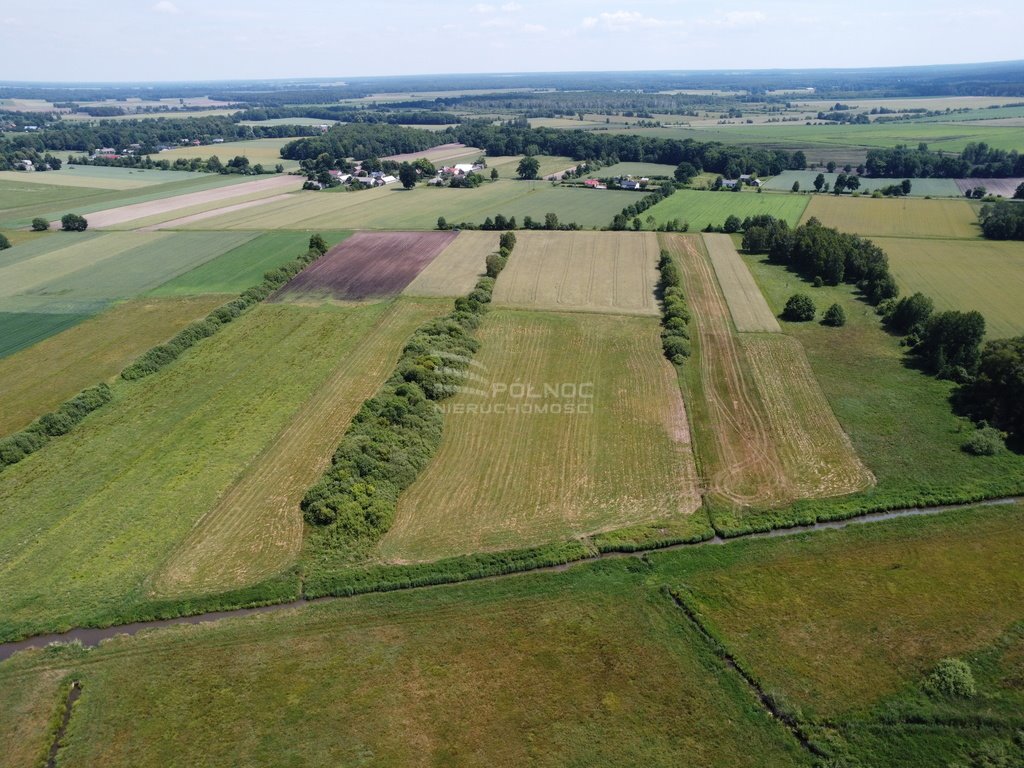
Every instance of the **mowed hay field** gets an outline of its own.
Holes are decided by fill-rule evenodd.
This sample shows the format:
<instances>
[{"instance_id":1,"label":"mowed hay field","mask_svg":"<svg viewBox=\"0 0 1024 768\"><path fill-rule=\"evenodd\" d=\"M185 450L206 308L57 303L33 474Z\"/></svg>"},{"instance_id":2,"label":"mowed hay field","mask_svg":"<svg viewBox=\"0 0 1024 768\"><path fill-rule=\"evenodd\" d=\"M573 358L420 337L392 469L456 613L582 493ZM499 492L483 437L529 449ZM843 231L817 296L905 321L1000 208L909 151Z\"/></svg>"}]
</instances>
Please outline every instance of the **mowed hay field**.
<instances>
[{"instance_id":1,"label":"mowed hay field","mask_svg":"<svg viewBox=\"0 0 1024 768\"><path fill-rule=\"evenodd\" d=\"M403 293L412 296L423 296L456 297L468 294L485 271L487 254L497 253L499 234L495 232L473 231L459 232L459 236L419 273L405 289Z\"/></svg>"},{"instance_id":2,"label":"mowed hay field","mask_svg":"<svg viewBox=\"0 0 1024 768\"><path fill-rule=\"evenodd\" d=\"M642 221L651 215L659 225L675 219L688 223L690 231L700 231L709 225L721 226L729 215L735 215L742 220L749 216L762 215L771 215L795 225L800 219L807 204L807 196L776 193L735 192L723 191L715 192L684 189L676 192L652 207L641 216Z\"/></svg>"},{"instance_id":3,"label":"mowed hay field","mask_svg":"<svg viewBox=\"0 0 1024 768\"><path fill-rule=\"evenodd\" d=\"M456 232L400 232L376 233L360 232L333 248L276 292L272 297L273 301L292 301L357 300L395 295L402 292L417 275L442 251L456 239Z\"/></svg>"},{"instance_id":4,"label":"mowed hay field","mask_svg":"<svg viewBox=\"0 0 1024 768\"><path fill-rule=\"evenodd\" d=\"M705 548L674 557L652 555L657 570L668 583L677 585L726 644L762 684L807 717L858 716L926 675L941 658L956 656L973 661L976 653L1024 618L1024 571L1021 567L1024 548L1024 507L1012 505L958 511L927 518L912 518L849 528L843 531L765 541L735 542L727 547ZM979 709L991 710L987 691L979 691ZM1022 687L1019 679L1005 681L1005 688Z\"/></svg>"},{"instance_id":5,"label":"mowed hay field","mask_svg":"<svg viewBox=\"0 0 1024 768\"><path fill-rule=\"evenodd\" d=\"M151 347L168 339L190 322L201 318L230 297L219 295L206 295L196 297L172 299L141 299L118 304L104 312L22 351L0 359L0 436L16 431L43 413L51 410L83 389L115 376L126 365ZM30 318L50 319L64 317L60 315L30 314ZM4 328L2 314L0 314L0 328Z\"/></svg>"},{"instance_id":6,"label":"mowed hay field","mask_svg":"<svg viewBox=\"0 0 1024 768\"><path fill-rule=\"evenodd\" d=\"M516 217L520 224L527 215L543 222L546 213L555 212L563 223L575 222L584 227L601 227L609 225L614 215L638 199L635 193L620 191L596 191L587 189L552 186L551 182L499 180L493 183L488 182L476 189L433 188L422 185L412 190L405 190L396 185L361 191L301 192L275 203L210 218L184 227L188 229L369 229L386 230L405 229L434 230L440 216L452 224L464 222L478 224L497 214Z\"/></svg>"},{"instance_id":7,"label":"mowed hay field","mask_svg":"<svg viewBox=\"0 0 1024 768\"><path fill-rule=\"evenodd\" d=\"M729 506L765 508L799 499L838 496L867 488L873 481L832 412L812 372L799 343L785 335L738 335L732 329L728 307L707 256L700 250L698 237L677 235L663 237L663 243L675 256L682 269L683 283L694 319L694 353L683 372L698 454L712 498Z\"/></svg>"},{"instance_id":8,"label":"mowed hay field","mask_svg":"<svg viewBox=\"0 0 1024 768\"><path fill-rule=\"evenodd\" d=\"M813 195L804 213L803 222L815 217L825 226L834 227L842 231L870 237L888 236L893 237L967 238L977 237L980 233L974 208L965 200L928 200L912 198L901 198L837 197L833 195Z\"/></svg>"},{"instance_id":9,"label":"mowed hay field","mask_svg":"<svg viewBox=\"0 0 1024 768\"><path fill-rule=\"evenodd\" d=\"M732 238L725 234L706 233L702 237L720 287L728 305L736 330L740 332L781 332L781 328L749 270L737 252Z\"/></svg>"},{"instance_id":10,"label":"mowed hay field","mask_svg":"<svg viewBox=\"0 0 1024 768\"><path fill-rule=\"evenodd\" d=\"M240 293L260 282L265 272L272 270L294 259L308 249L309 237L306 233L285 231L265 233L167 282L150 292L149 296L162 297L185 296L209 293ZM337 245L350 233L325 231L320 233L329 246Z\"/></svg>"},{"instance_id":11,"label":"mowed hay field","mask_svg":"<svg viewBox=\"0 0 1024 768\"><path fill-rule=\"evenodd\" d=\"M657 315L660 311L654 293L658 278L657 265L659 250L656 236L648 233L628 233L542 232L524 231L516 233L517 241L516 251L495 285L494 300L495 306L566 311L607 312L625 314Z\"/></svg>"},{"instance_id":12,"label":"mowed hay field","mask_svg":"<svg viewBox=\"0 0 1024 768\"><path fill-rule=\"evenodd\" d=\"M477 332L482 346L466 388L446 404L445 431L439 453L418 480L400 497L396 519L378 547L379 556L390 561L422 561L478 551L519 548L654 520L684 516L698 509L700 500L685 408L671 366L662 356L656 318L512 311L494 309ZM521 394L516 385L533 388Z\"/></svg>"},{"instance_id":13,"label":"mowed hay field","mask_svg":"<svg viewBox=\"0 0 1024 768\"><path fill-rule=\"evenodd\" d=\"M416 327L451 308L447 301L405 298L393 301L356 345L348 345L343 361L292 417L275 438L197 524L152 581L152 592L159 597L231 590L280 573L296 560L302 543L303 523L299 507L302 496L328 466L331 456L357 409L376 391L390 373L403 346Z\"/></svg>"},{"instance_id":14,"label":"mowed hay field","mask_svg":"<svg viewBox=\"0 0 1024 768\"><path fill-rule=\"evenodd\" d=\"M935 301L937 309L979 310L986 318L988 338L1010 337L1024 334L1024 243L1009 241L946 241L930 239L881 238L874 240L888 255L891 269L903 293L923 292Z\"/></svg>"},{"instance_id":15,"label":"mowed hay field","mask_svg":"<svg viewBox=\"0 0 1024 768\"><path fill-rule=\"evenodd\" d=\"M386 308L382 305L313 309L282 305L258 306L191 350L174 364L140 382L117 382L113 403L91 415L75 430L0 474L0 638L62 626L101 621L106 616L130 614L133 606L144 600L143 581L160 567L193 527L281 433L296 414L358 346Z\"/></svg>"},{"instance_id":16,"label":"mowed hay field","mask_svg":"<svg viewBox=\"0 0 1024 768\"><path fill-rule=\"evenodd\" d=\"M0 735L19 734L16 748L0 754L0 765L19 768L47 742L47 726L58 706L59 680L65 676L83 681L60 763L140 768L174 765L346 766L639 765L667 768L685 765L732 768L809 766L810 760L784 726L764 712L739 677L729 671L666 596L619 562L593 568L427 590L358 597L276 614L173 629L131 638L117 638L86 654L67 649L22 654L0 665ZM159 700L160 717L147 716Z\"/></svg>"}]
</instances>

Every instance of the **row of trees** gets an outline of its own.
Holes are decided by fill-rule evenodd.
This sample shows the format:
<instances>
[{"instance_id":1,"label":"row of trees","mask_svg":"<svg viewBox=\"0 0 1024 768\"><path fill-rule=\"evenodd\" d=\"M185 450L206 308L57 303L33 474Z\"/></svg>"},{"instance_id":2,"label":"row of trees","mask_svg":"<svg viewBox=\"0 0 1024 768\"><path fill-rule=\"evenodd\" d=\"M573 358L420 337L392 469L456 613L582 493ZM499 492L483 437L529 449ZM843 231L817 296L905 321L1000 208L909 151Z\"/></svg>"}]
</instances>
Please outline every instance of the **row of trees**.
<instances>
[{"instance_id":1,"label":"row of trees","mask_svg":"<svg viewBox=\"0 0 1024 768\"><path fill-rule=\"evenodd\" d=\"M664 182L652 189L650 193L633 203L624 207L621 212L614 216L610 226L613 231L619 231L627 229L631 222L634 229L639 230L642 225L640 215L659 202L673 194L679 187L673 182Z\"/></svg>"},{"instance_id":2,"label":"row of trees","mask_svg":"<svg viewBox=\"0 0 1024 768\"><path fill-rule=\"evenodd\" d=\"M691 353L690 335L688 326L691 319L690 311L681 286L681 274L677 265L669 252L663 248L660 253L658 266L659 272L659 282L658 286L662 302L662 329L661 336L664 354L675 365L682 365Z\"/></svg>"},{"instance_id":3,"label":"row of trees","mask_svg":"<svg viewBox=\"0 0 1024 768\"><path fill-rule=\"evenodd\" d=\"M583 228L575 222L567 223L562 223L555 212L547 212L542 220L536 220L530 215L524 216L521 227L515 216L507 217L502 214L497 214L492 218L488 216L482 224L462 222L458 224L450 223L442 216L438 218L436 228L440 230L462 229L467 230L492 230L497 231L522 229L527 230L546 230L577 231Z\"/></svg>"},{"instance_id":4,"label":"row of trees","mask_svg":"<svg viewBox=\"0 0 1024 768\"><path fill-rule=\"evenodd\" d=\"M409 153L422 151L452 139L447 132L440 133L421 129L390 125L350 124L333 126L325 133L287 143L281 150L282 157L295 160L312 159L324 154L337 159L352 157L359 159Z\"/></svg>"},{"instance_id":5,"label":"row of trees","mask_svg":"<svg viewBox=\"0 0 1024 768\"><path fill-rule=\"evenodd\" d=\"M870 149L867 153L865 168L867 175L875 177L963 178L970 177L981 177L1001 178L1024 176L1024 157L1015 150L1009 151L991 148L983 142L967 144L959 156L949 155L929 150L926 144L919 144L916 149L901 144L893 148Z\"/></svg>"}]
</instances>

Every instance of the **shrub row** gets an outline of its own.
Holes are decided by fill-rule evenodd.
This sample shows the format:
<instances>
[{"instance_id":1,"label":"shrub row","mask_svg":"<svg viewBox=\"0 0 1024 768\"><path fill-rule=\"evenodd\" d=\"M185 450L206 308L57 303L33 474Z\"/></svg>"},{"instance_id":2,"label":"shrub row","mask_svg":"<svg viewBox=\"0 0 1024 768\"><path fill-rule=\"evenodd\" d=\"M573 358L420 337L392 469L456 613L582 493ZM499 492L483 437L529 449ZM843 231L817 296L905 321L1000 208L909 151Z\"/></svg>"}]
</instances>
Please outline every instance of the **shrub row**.
<instances>
[{"instance_id":1,"label":"shrub row","mask_svg":"<svg viewBox=\"0 0 1024 768\"><path fill-rule=\"evenodd\" d=\"M50 439L67 433L91 412L99 408L112 398L110 387L104 382L81 392L73 398L65 402L55 411L44 414L23 430L0 439L0 469L16 463L45 445Z\"/></svg>"},{"instance_id":2,"label":"shrub row","mask_svg":"<svg viewBox=\"0 0 1024 768\"><path fill-rule=\"evenodd\" d=\"M436 403L456 393L467 380L467 371L479 344L473 335L491 301L495 277L502 269L506 256L488 261L490 276L481 278L471 293L456 300L453 312L420 327L405 346L394 371L378 393L365 402L342 439L325 474L307 492L300 505L307 523L326 531L331 540L373 542L390 528L400 493L411 484L432 457L440 444L443 420ZM501 237L501 253L511 253L516 237L509 233Z\"/></svg>"},{"instance_id":3,"label":"shrub row","mask_svg":"<svg viewBox=\"0 0 1024 768\"><path fill-rule=\"evenodd\" d=\"M663 329L661 333L664 354L674 365L682 365L691 353L691 349L688 326L691 316L681 286L681 274L678 267L667 250L662 248L658 266L660 275L659 280L659 289L662 300L662 323Z\"/></svg>"},{"instance_id":4,"label":"shrub row","mask_svg":"<svg viewBox=\"0 0 1024 768\"><path fill-rule=\"evenodd\" d=\"M533 219L530 215L525 216L521 225L517 221L515 216L506 217L502 214L496 214L494 218L487 217L481 225L471 222L451 223L443 216L438 218L436 228L443 231L456 229L469 230L499 231L523 229L525 230L577 231L583 228L575 222L561 223L556 213L550 212L545 215L543 221Z\"/></svg>"},{"instance_id":5,"label":"shrub row","mask_svg":"<svg viewBox=\"0 0 1024 768\"><path fill-rule=\"evenodd\" d=\"M151 348L122 371L120 376L126 380L136 380L154 373L175 360L186 350L201 340L215 334L224 325L233 321L254 305L264 300L309 264L322 256L326 249L325 245L323 250L312 248L288 264L266 273L261 283L248 289L235 299L213 310L203 320L192 323L183 329L169 341Z\"/></svg>"},{"instance_id":6,"label":"shrub row","mask_svg":"<svg viewBox=\"0 0 1024 768\"><path fill-rule=\"evenodd\" d=\"M640 214L670 196L681 186L673 182L666 181L638 201L623 208L621 212L613 217L610 228L615 231L626 230L632 220L635 229L640 229L638 222Z\"/></svg>"}]
</instances>

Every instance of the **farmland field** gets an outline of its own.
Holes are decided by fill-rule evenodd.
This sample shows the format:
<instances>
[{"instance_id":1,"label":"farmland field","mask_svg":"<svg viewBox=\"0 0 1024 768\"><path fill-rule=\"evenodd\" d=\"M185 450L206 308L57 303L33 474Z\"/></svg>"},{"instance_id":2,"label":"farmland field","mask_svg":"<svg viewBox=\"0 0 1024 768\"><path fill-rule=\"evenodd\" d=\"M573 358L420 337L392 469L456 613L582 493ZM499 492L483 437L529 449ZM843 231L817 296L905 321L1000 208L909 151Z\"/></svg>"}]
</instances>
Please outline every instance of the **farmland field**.
<instances>
[{"instance_id":1,"label":"farmland field","mask_svg":"<svg viewBox=\"0 0 1024 768\"><path fill-rule=\"evenodd\" d=\"M917 197L929 196L936 197L963 197L962 193L958 187L958 182L952 179L912 178L911 195ZM795 171L787 170L765 182L763 186L767 190L790 192L794 182L799 182L801 192L813 192L814 188L813 183L819 171ZM896 184L900 184L903 179L891 178L876 178L861 176L859 192L864 193ZM838 173L826 173L822 173L831 190L834 186Z\"/></svg>"},{"instance_id":2,"label":"farmland field","mask_svg":"<svg viewBox=\"0 0 1024 768\"><path fill-rule=\"evenodd\" d=\"M168 160L173 163L177 158L191 159L196 157L207 158L216 154L224 163L236 156L246 156L253 165L259 163L264 165L267 170L272 170L277 163L283 165L287 171L298 167L298 162L281 158L280 151L284 145L294 140L294 138L268 138L195 146L187 146L168 150L149 156L156 160Z\"/></svg>"},{"instance_id":3,"label":"farmland field","mask_svg":"<svg viewBox=\"0 0 1024 768\"><path fill-rule=\"evenodd\" d=\"M804 221L814 217L826 226L869 237L883 237L974 238L980 233L974 208L965 200L930 200L899 198L884 199L841 197L830 195L813 195L804 213Z\"/></svg>"},{"instance_id":4,"label":"farmland field","mask_svg":"<svg viewBox=\"0 0 1024 768\"><path fill-rule=\"evenodd\" d=\"M630 175L635 176L664 176L673 177L675 166L662 164L642 162L622 162L600 168L587 174L588 177L601 178Z\"/></svg>"},{"instance_id":5,"label":"farmland field","mask_svg":"<svg viewBox=\"0 0 1024 768\"><path fill-rule=\"evenodd\" d=\"M395 521L377 549L386 560L422 561L471 552L525 547L653 520L685 516L699 508L700 500L686 413L670 364L662 358L658 323L654 318L493 310L477 333L482 343L474 373L485 378L450 400L441 448L428 468L400 498ZM519 397L515 384L530 385L532 394Z\"/></svg>"},{"instance_id":6,"label":"farmland field","mask_svg":"<svg viewBox=\"0 0 1024 768\"><path fill-rule=\"evenodd\" d=\"M260 306L195 347L173 365L138 383L117 382L114 402L89 417L73 431L0 474L0 503L4 523L0 534L0 637L122 615L144 600L143 585L248 466L261 455L378 321L386 306L306 308L278 305Z\"/></svg>"},{"instance_id":7,"label":"farmland field","mask_svg":"<svg viewBox=\"0 0 1024 768\"><path fill-rule=\"evenodd\" d=\"M485 178L489 178L490 169L497 168L502 179L518 179L516 169L524 156L520 155L514 156L502 156L486 157L487 168L481 172ZM576 167L580 162L569 157L544 155L536 155L539 165L538 176L542 178L548 175L558 173L567 169Z\"/></svg>"},{"instance_id":8,"label":"farmland field","mask_svg":"<svg viewBox=\"0 0 1024 768\"><path fill-rule=\"evenodd\" d=\"M732 507L758 507L789 502L796 499L841 496L868 487L874 479L863 465L829 407L799 344L780 334L739 337L732 329L727 304L717 284L709 259L697 249L697 239L691 236L666 236L663 241L679 261L683 275L683 285L695 320L694 355L683 370L694 427L696 449L711 493Z\"/></svg>"},{"instance_id":9,"label":"farmland field","mask_svg":"<svg viewBox=\"0 0 1024 768\"><path fill-rule=\"evenodd\" d=\"M396 185L355 192L318 192L297 193L290 199L258 208L216 217L185 227L189 229L383 229L434 229L441 215L454 225L464 221L478 224L495 215L515 216L521 224L526 214L541 222L547 212L555 212L562 222L576 222L585 227L604 227L625 206L637 200L637 193L553 187L550 182L500 180L474 189L429 188L424 185L410 191Z\"/></svg>"},{"instance_id":10,"label":"farmland field","mask_svg":"<svg viewBox=\"0 0 1024 768\"><path fill-rule=\"evenodd\" d=\"M985 188L988 194L999 195L1011 199L1020 185L1024 183L1024 178L970 178L956 180L955 182L961 194L981 186Z\"/></svg>"},{"instance_id":11,"label":"farmland field","mask_svg":"<svg viewBox=\"0 0 1024 768\"><path fill-rule=\"evenodd\" d=\"M260 282L264 273L290 261L307 250L309 237L306 233L288 232L270 232L261 235L161 285L148 294L155 297L185 296L209 293L239 293ZM324 231L320 233L330 247L345 239L348 233Z\"/></svg>"},{"instance_id":12,"label":"farmland field","mask_svg":"<svg viewBox=\"0 0 1024 768\"><path fill-rule=\"evenodd\" d=\"M1014 505L955 512L931 519L909 519L804 537L703 550L678 557L653 556L663 575L681 585L710 624L765 685L808 716L828 717L860 714L924 676L942 657L971 655L1024 618L1024 576L1020 565L1024 538L1024 507Z\"/></svg>"},{"instance_id":13,"label":"farmland field","mask_svg":"<svg viewBox=\"0 0 1024 768\"><path fill-rule=\"evenodd\" d=\"M41 184L62 187L79 187L108 190L128 190L185 180L192 180L204 174L188 172L166 171L81 165L65 165L61 171L36 172L30 173L14 171L0 171L0 185L8 182Z\"/></svg>"},{"instance_id":14,"label":"farmland field","mask_svg":"<svg viewBox=\"0 0 1024 768\"><path fill-rule=\"evenodd\" d=\"M399 299L382 312L373 326L355 345L350 343L333 351L346 353L341 363L301 407L272 442L200 520L152 581L153 592L160 596L231 590L276 575L295 561L301 546L304 526L298 505L303 495L329 464L331 455L359 406L378 389L393 367L403 345L416 327L449 309L449 302L423 299Z\"/></svg>"},{"instance_id":15,"label":"farmland field","mask_svg":"<svg viewBox=\"0 0 1024 768\"><path fill-rule=\"evenodd\" d=\"M657 315L659 311L654 294L657 278L658 243L654 235L633 233L594 233L518 232L515 253L495 286L494 303L499 306L566 311L581 311Z\"/></svg>"},{"instance_id":16,"label":"farmland field","mask_svg":"<svg viewBox=\"0 0 1024 768\"><path fill-rule=\"evenodd\" d=\"M70 328L88 317L89 313L59 313L7 312L0 311L0 358L6 357Z\"/></svg>"},{"instance_id":17,"label":"farmland field","mask_svg":"<svg viewBox=\"0 0 1024 768\"><path fill-rule=\"evenodd\" d=\"M469 293L485 270L485 263L487 255L498 251L498 233L479 231L462 231L455 240L449 245L412 280L403 293L412 296L443 296L458 297Z\"/></svg>"},{"instance_id":18,"label":"farmland field","mask_svg":"<svg viewBox=\"0 0 1024 768\"><path fill-rule=\"evenodd\" d=\"M978 310L986 317L988 338L1019 336L1024 332L1024 244L1011 241L947 241L930 239L880 238L875 241L888 255L892 272L905 295L920 291L934 299L937 309Z\"/></svg>"},{"instance_id":19,"label":"farmland field","mask_svg":"<svg viewBox=\"0 0 1024 768\"><path fill-rule=\"evenodd\" d=\"M24 315L31 328L42 329L50 337L0 360L0 437L23 427L39 415L52 409L85 388L115 376L123 367L152 346L169 338L189 322L200 318L229 298L218 294L191 298L134 300L119 304L94 317L59 315L36 313ZM6 344L19 336L8 331L5 315L0 313L0 336ZM73 325L69 329L56 325L63 322Z\"/></svg>"},{"instance_id":20,"label":"farmland field","mask_svg":"<svg viewBox=\"0 0 1024 768\"><path fill-rule=\"evenodd\" d=\"M703 235L703 240L713 266L717 280L726 300L735 327L738 332L782 332L779 324L769 307L746 265L739 255L731 237L724 234L707 233Z\"/></svg>"},{"instance_id":21,"label":"farmland field","mask_svg":"<svg viewBox=\"0 0 1024 768\"><path fill-rule=\"evenodd\" d=\"M748 689L709 648L669 599L619 562L606 566L435 590L365 596L273 615L173 629L143 637L116 639L85 655L72 649L24 654L0 666L0 735L16 732L28 747L44 743L47 719L56 707L58 681L65 675L84 681L61 764L161 768L173 764L292 766L296 765L465 766L500 765L642 765L663 768L685 765L730 768L808 766L811 762L785 727L762 711ZM0 755L0 765L13 767L28 748ZM160 701L160 717L147 717L155 701Z\"/></svg>"},{"instance_id":22,"label":"farmland field","mask_svg":"<svg viewBox=\"0 0 1024 768\"><path fill-rule=\"evenodd\" d=\"M728 216L735 215L742 219L751 216L766 214L788 221L792 226L798 222L807 204L806 196L788 194L741 192L708 192L683 189L676 192L644 213L642 219L652 216L658 225L674 219L688 223L690 231L699 231L709 225L720 226Z\"/></svg>"},{"instance_id":23,"label":"farmland field","mask_svg":"<svg viewBox=\"0 0 1024 768\"><path fill-rule=\"evenodd\" d=\"M256 233L227 232L187 233L126 233L110 233L76 242L74 235L64 236L68 245L0 268L0 311L23 311L75 313L95 313L113 299L132 297L156 287L252 239Z\"/></svg>"},{"instance_id":24,"label":"farmland field","mask_svg":"<svg viewBox=\"0 0 1024 768\"><path fill-rule=\"evenodd\" d=\"M274 301L309 301L362 299L395 295L402 292L417 275L458 236L453 232L423 232L365 233L361 231L334 248L294 278L274 295Z\"/></svg>"}]
</instances>

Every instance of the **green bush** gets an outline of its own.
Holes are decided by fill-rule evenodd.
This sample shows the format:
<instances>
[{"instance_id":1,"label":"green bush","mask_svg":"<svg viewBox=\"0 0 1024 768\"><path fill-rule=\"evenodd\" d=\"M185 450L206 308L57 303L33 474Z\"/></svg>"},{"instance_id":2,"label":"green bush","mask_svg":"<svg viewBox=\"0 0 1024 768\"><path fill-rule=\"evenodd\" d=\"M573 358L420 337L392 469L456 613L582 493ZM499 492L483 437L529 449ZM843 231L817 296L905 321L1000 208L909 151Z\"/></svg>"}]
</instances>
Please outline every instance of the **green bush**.
<instances>
[{"instance_id":1,"label":"green bush","mask_svg":"<svg viewBox=\"0 0 1024 768\"><path fill-rule=\"evenodd\" d=\"M845 325L846 321L846 315L842 306L838 303L834 303L825 311L822 322L825 326L840 327Z\"/></svg>"},{"instance_id":2,"label":"green bush","mask_svg":"<svg viewBox=\"0 0 1024 768\"><path fill-rule=\"evenodd\" d=\"M1004 439L1002 433L993 427L985 425L974 431L961 447L964 452L979 456L993 456L1000 452L1004 446Z\"/></svg>"},{"instance_id":3,"label":"green bush","mask_svg":"<svg viewBox=\"0 0 1024 768\"><path fill-rule=\"evenodd\" d=\"M8 238L2 233L0 233L0 250L4 250L10 248L11 244Z\"/></svg>"},{"instance_id":4,"label":"green bush","mask_svg":"<svg viewBox=\"0 0 1024 768\"><path fill-rule=\"evenodd\" d=\"M86 231L88 224L87 220L83 216L72 213L68 213L61 217L62 229L65 231Z\"/></svg>"},{"instance_id":5,"label":"green bush","mask_svg":"<svg viewBox=\"0 0 1024 768\"><path fill-rule=\"evenodd\" d=\"M50 227L50 222L46 218L38 217L33 219L31 223L31 227L33 231L47 231Z\"/></svg>"},{"instance_id":6,"label":"green bush","mask_svg":"<svg viewBox=\"0 0 1024 768\"><path fill-rule=\"evenodd\" d=\"M812 299L805 294L798 293L791 296L787 301L784 308L783 315L784 319L795 322L803 322L813 320L816 313L816 308Z\"/></svg>"},{"instance_id":7,"label":"green bush","mask_svg":"<svg viewBox=\"0 0 1024 768\"><path fill-rule=\"evenodd\" d=\"M976 686L970 667L960 659L948 658L939 662L935 669L926 680L925 687L928 692L958 698L972 698L976 693Z\"/></svg>"},{"instance_id":8,"label":"green bush","mask_svg":"<svg viewBox=\"0 0 1024 768\"><path fill-rule=\"evenodd\" d=\"M504 268L506 264L506 258L499 254L489 254L486 259L486 275L489 277L496 277Z\"/></svg>"}]
</instances>

